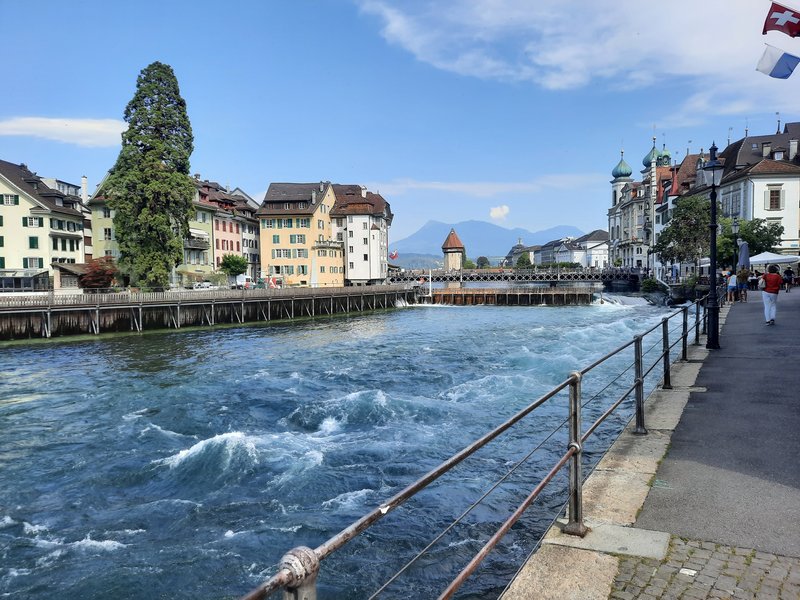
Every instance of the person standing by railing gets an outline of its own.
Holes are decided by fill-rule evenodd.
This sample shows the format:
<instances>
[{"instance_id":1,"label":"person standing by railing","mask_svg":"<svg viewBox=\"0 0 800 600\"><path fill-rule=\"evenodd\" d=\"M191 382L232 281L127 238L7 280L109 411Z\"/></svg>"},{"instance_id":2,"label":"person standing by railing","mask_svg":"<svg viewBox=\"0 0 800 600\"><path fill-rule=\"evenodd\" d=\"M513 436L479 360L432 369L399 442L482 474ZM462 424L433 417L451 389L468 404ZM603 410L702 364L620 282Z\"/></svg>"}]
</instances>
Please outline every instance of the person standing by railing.
<instances>
[{"instance_id":1,"label":"person standing by railing","mask_svg":"<svg viewBox=\"0 0 800 600\"><path fill-rule=\"evenodd\" d=\"M764 308L765 321L767 325L775 325L777 298L783 281L776 265L770 265L767 273L764 274L759 282Z\"/></svg>"}]
</instances>

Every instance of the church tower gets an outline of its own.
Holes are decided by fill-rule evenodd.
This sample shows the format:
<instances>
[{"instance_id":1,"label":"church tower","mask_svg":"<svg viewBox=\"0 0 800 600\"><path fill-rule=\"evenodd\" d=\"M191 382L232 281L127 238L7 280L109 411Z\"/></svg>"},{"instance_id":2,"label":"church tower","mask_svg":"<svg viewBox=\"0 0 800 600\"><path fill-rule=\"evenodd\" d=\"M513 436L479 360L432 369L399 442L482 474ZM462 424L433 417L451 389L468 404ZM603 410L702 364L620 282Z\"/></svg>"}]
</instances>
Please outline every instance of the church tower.
<instances>
[{"instance_id":1,"label":"church tower","mask_svg":"<svg viewBox=\"0 0 800 600\"><path fill-rule=\"evenodd\" d=\"M624 159L624 150L619 151L621 156L619 161L612 171L612 194L611 205L608 212L609 252L609 258L612 265L616 258L621 258L619 246L622 240L622 215L621 204L625 191L633 181L631 177L632 173L632 169Z\"/></svg>"}]
</instances>

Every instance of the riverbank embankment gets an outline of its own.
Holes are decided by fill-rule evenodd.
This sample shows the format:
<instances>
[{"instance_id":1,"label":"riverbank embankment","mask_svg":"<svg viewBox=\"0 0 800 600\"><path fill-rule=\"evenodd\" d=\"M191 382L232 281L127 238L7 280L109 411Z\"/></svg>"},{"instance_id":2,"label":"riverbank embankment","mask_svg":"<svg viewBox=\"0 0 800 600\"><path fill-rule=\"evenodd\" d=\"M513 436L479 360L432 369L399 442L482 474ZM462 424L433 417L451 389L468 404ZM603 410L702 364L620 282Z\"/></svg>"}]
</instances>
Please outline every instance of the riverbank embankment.
<instances>
[{"instance_id":1,"label":"riverbank embankment","mask_svg":"<svg viewBox=\"0 0 800 600\"><path fill-rule=\"evenodd\" d=\"M675 364L671 390L655 389L646 403L647 436L634 436L632 423L620 436L584 484L584 515L591 530L583 539L562 533L560 522L553 526L504 594L502 600L541 599L600 600L646 598L800 598L800 540L795 533L800 510L800 466L792 458L800 448L800 413L797 409L796 341L800 335L800 295L780 293L777 325L765 326L759 292L754 292L747 303L729 304L720 311L721 349L705 350L705 338L690 350L688 362Z\"/></svg>"}]
</instances>

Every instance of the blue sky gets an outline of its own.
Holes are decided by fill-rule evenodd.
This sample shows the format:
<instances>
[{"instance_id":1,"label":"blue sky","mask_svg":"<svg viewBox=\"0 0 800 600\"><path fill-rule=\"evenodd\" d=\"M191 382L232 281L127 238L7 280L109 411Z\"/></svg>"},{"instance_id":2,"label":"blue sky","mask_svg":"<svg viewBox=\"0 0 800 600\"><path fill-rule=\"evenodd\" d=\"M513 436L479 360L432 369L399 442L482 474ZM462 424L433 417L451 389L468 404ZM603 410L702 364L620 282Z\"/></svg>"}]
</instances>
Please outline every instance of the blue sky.
<instances>
[{"instance_id":1,"label":"blue sky","mask_svg":"<svg viewBox=\"0 0 800 600\"><path fill-rule=\"evenodd\" d=\"M637 171L655 136L677 158L744 135L772 133L778 121L797 121L800 72L788 80L774 80L754 70L767 42L800 56L800 39L760 31L771 2L763 0L665 1L660 3L554 0L234 0L224 3L201 0L139 0L129 3L92 0L0 0L4 55L0 112L0 159L25 163L40 175L76 182L87 174L91 192L117 158L124 107L133 95L138 72L155 60L174 67L196 137L191 172L244 190L260 201L270 182L327 180L363 184L387 197L396 215L390 238L399 241L431 219L448 222L474 219L535 231L566 223L586 231L607 227L610 173L623 146L627 162Z\"/></svg>"}]
</instances>

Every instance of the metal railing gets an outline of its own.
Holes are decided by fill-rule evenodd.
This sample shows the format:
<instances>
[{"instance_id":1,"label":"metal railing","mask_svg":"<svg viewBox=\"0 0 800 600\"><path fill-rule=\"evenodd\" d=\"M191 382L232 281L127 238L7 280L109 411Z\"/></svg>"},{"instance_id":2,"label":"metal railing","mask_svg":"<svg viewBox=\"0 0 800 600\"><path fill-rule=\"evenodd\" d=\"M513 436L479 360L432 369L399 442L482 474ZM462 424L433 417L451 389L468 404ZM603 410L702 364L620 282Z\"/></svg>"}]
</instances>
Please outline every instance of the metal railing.
<instances>
[{"instance_id":1,"label":"metal railing","mask_svg":"<svg viewBox=\"0 0 800 600\"><path fill-rule=\"evenodd\" d=\"M278 289L233 289L171 290L154 292L140 291L133 289L116 290L112 289L78 293L56 293L52 291L35 294L17 294L0 296L0 309L65 306L98 306L124 304L154 304L208 300L243 299L247 300L341 296L357 296L363 294L388 293L407 290L413 287L406 284L388 285L308 288L294 287Z\"/></svg>"},{"instance_id":2,"label":"metal railing","mask_svg":"<svg viewBox=\"0 0 800 600\"><path fill-rule=\"evenodd\" d=\"M579 371L572 372L569 377L490 432L468 446L314 549L302 545L291 550L281 558L276 574L246 595L241 600L260 600L279 590L284 589L283 600L316 600L316 579L323 560L463 461L507 431L546 402L565 390L569 391L568 415L555 430L546 437L545 442L566 424L569 432L566 448L555 463L530 493L441 594L440 599L451 598L561 470L568 465L568 521L564 529L566 533L582 536L588 531L583 519L582 468L583 450L586 440L633 394L635 401L635 434L647 435L644 410L646 377L657 370L664 389L670 389L672 357L679 357L676 348L680 344L679 359L686 362L690 335L693 329L694 345L700 344L701 327L705 333L707 316L705 297L667 315L657 324ZM589 400L582 399L582 382L589 373L632 347L635 360ZM581 424L582 408L620 380L632 367L633 373L632 381L601 415L583 433ZM455 522L460 520L538 449L542 447L543 441L522 459ZM442 537L442 533L373 594L374 598ZM660 332L660 341L646 349L642 346L646 336ZM658 345L661 351L652 356ZM695 321L690 328L690 315Z\"/></svg>"}]
</instances>

